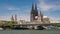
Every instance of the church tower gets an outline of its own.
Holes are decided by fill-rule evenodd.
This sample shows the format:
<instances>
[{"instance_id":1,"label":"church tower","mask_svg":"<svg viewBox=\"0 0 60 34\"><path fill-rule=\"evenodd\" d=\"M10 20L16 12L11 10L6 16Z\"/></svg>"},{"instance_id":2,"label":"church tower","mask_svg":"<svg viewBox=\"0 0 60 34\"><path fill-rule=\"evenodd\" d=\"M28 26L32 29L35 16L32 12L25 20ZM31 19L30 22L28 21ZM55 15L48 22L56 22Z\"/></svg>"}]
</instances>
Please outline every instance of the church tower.
<instances>
[{"instance_id":1,"label":"church tower","mask_svg":"<svg viewBox=\"0 0 60 34\"><path fill-rule=\"evenodd\" d=\"M41 22L43 22L43 15L41 11L40 12Z\"/></svg>"},{"instance_id":2,"label":"church tower","mask_svg":"<svg viewBox=\"0 0 60 34\"><path fill-rule=\"evenodd\" d=\"M38 16L38 12L36 3L31 5L33 6L32 7L30 17L30 21L32 22L36 21Z\"/></svg>"},{"instance_id":3,"label":"church tower","mask_svg":"<svg viewBox=\"0 0 60 34\"><path fill-rule=\"evenodd\" d=\"M14 21L14 18L12 14L11 19L11 21Z\"/></svg>"},{"instance_id":4,"label":"church tower","mask_svg":"<svg viewBox=\"0 0 60 34\"><path fill-rule=\"evenodd\" d=\"M17 21L17 15L15 13L15 21Z\"/></svg>"}]
</instances>

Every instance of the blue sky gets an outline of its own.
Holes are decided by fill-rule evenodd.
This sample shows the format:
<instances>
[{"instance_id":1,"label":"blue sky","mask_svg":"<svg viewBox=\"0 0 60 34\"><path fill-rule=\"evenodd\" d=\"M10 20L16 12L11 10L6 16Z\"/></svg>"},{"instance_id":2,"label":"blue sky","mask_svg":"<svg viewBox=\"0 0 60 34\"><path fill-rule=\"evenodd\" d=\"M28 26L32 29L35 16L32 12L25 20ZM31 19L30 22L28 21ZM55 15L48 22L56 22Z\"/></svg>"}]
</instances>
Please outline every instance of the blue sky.
<instances>
[{"instance_id":1,"label":"blue sky","mask_svg":"<svg viewBox=\"0 0 60 34\"><path fill-rule=\"evenodd\" d=\"M32 2L36 2L37 3L38 11L42 11L42 12L44 15L49 17L51 21L52 19L54 23L55 22L60 22L59 19L60 21L60 0L0 0L0 20L9 20L11 17L11 15L17 14L18 18L18 21L20 19L27 20L25 21L29 20L30 16L29 18L31 10Z\"/></svg>"}]
</instances>

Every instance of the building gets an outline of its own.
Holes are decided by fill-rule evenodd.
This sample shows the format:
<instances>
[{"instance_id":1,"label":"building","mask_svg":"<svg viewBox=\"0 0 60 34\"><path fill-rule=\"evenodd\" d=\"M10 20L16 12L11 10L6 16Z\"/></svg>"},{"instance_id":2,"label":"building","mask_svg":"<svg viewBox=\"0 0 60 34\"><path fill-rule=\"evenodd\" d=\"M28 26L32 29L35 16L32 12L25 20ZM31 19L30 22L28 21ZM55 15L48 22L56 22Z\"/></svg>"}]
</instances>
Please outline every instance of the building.
<instances>
[{"instance_id":1,"label":"building","mask_svg":"<svg viewBox=\"0 0 60 34\"><path fill-rule=\"evenodd\" d=\"M50 19L46 16L43 16L43 19L44 23L48 23L46 24L50 23Z\"/></svg>"},{"instance_id":2,"label":"building","mask_svg":"<svg viewBox=\"0 0 60 34\"><path fill-rule=\"evenodd\" d=\"M38 20L36 21L40 22L43 22L43 15L41 11L40 10L40 14L38 16Z\"/></svg>"},{"instance_id":3,"label":"building","mask_svg":"<svg viewBox=\"0 0 60 34\"><path fill-rule=\"evenodd\" d=\"M37 5L38 4L32 4L32 7L30 15L30 22L37 22L42 23L40 22L45 23L50 23L50 22L49 18L44 18L44 17L41 11L40 10L40 14L38 14Z\"/></svg>"},{"instance_id":4,"label":"building","mask_svg":"<svg viewBox=\"0 0 60 34\"><path fill-rule=\"evenodd\" d=\"M14 18L12 14L11 19L11 21L14 21Z\"/></svg>"},{"instance_id":5,"label":"building","mask_svg":"<svg viewBox=\"0 0 60 34\"><path fill-rule=\"evenodd\" d=\"M15 17L14 21L18 22L17 21L17 15L15 13Z\"/></svg>"},{"instance_id":6,"label":"building","mask_svg":"<svg viewBox=\"0 0 60 34\"><path fill-rule=\"evenodd\" d=\"M37 5L35 4L36 5L32 4L32 7L30 17L30 21L32 22L37 21L38 14Z\"/></svg>"},{"instance_id":7,"label":"building","mask_svg":"<svg viewBox=\"0 0 60 34\"><path fill-rule=\"evenodd\" d=\"M19 19L18 24L26 24L25 20L20 20Z\"/></svg>"},{"instance_id":8,"label":"building","mask_svg":"<svg viewBox=\"0 0 60 34\"><path fill-rule=\"evenodd\" d=\"M15 13L14 17L12 14L11 19L11 21L16 21L17 23L17 15Z\"/></svg>"}]
</instances>

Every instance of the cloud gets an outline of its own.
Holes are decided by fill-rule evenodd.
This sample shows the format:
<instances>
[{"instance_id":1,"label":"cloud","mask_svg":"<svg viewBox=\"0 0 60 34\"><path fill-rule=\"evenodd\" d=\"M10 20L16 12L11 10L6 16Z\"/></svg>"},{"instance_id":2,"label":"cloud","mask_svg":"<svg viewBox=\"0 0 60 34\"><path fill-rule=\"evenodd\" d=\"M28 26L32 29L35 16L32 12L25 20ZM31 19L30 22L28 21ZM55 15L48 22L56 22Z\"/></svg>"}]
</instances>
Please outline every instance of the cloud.
<instances>
[{"instance_id":1,"label":"cloud","mask_svg":"<svg viewBox=\"0 0 60 34\"><path fill-rule=\"evenodd\" d=\"M18 16L17 17L17 21L21 20L30 21L29 17L30 19L30 16L26 16L20 15ZM0 16L0 22L1 20L10 21L11 20L11 16ZM13 16L14 16L14 15L13 14Z\"/></svg>"},{"instance_id":2,"label":"cloud","mask_svg":"<svg viewBox=\"0 0 60 34\"><path fill-rule=\"evenodd\" d=\"M26 16L20 15L20 17L19 15L17 19L19 20L17 21L21 20L30 21L29 17L30 19L30 16Z\"/></svg>"},{"instance_id":3,"label":"cloud","mask_svg":"<svg viewBox=\"0 0 60 34\"><path fill-rule=\"evenodd\" d=\"M9 21L11 17L10 15L18 14L17 15L17 19L20 20L20 19L28 21L31 19L29 19L30 17L29 18L30 12L30 7L27 6L26 8L26 6L21 8L20 8L16 6L11 6L7 5L9 6L4 6L5 10L7 10L6 14L10 14L7 16L6 15L4 16L0 16L1 17L0 20L5 20ZM9 12L10 10L10 13Z\"/></svg>"},{"instance_id":4,"label":"cloud","mask_svg":"<svg viewBox=\"0 0 60 34\"><path fill-rule=\"evenodd\" d=\"M0 16L0 20L10 21L8 20L10 20L10 16Z\"/></svg>"},{"instance_id":5,"label":"cloud","mask_svg":"<svg viewBox=\"0 0 60 34\"><path fill-rule=\"evenodd\" d=\"M42 11L48 11L48 10L57 10L57 9L60 9L60 4L57 4L59 1L56 2L53 1L53 3L51 3L52 1L51 2L45 2L50 0L38 0L38 8L41 9ZM55 3L56 3L56 4Z\"/></svg>"},{"instance_id":6,"label":"cloud","mask_svg":"<svg viewBox=\"0 0 60 34\"><path fill-rule=\"evenodd\" d=\"M60 18L52 17L50 17L51 24L52 23L60 23Z\"/></svg>"},{"instance_id":7,"label":"cloud","mask_svg":"<svg viewBox=\"0 0 60 34\"><path fill-rule=\"evenodd\" d=\"M48 11L47 14L49 13L51 15L49 16L51 22L60 22L60 20L59 16L56 17L53 15L54 16L50 16L53 14L49 12L55 11L59 10L58 11L60 10L60 0L38 0L38 10L43 11ZM57 14L59 12L56 13ZM55 13L55 12L54 12L54 13Z\"/></svg>"},{"instance_id":8,"label":"cloud","mask_svg":"<svg viewBox=\"0 0 60 34\"><path fill-rule=\"evenodd\" d=\"M9 10L20 10L20 8L15 7L11 6L7 6L6 9Z\"/></svg>"}]
</instances>

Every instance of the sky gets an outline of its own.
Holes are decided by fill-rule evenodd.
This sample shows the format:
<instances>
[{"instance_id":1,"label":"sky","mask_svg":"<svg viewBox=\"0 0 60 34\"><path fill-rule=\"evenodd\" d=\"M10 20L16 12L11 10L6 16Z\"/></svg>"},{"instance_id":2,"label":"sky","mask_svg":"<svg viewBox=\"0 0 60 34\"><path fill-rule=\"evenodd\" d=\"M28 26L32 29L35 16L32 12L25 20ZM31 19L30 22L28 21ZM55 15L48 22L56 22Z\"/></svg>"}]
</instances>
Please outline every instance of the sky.
<instances>
[{"instance_id":1,"label":"sky","mask_svg":"<svg viewBox=\"0 0 60 34\"><path fill-rule=\"evenodd\" d=\"M30 15L32 4L33 3L37 3L37 8L39 13L40 10L42 12L44 16L48 16L49 17L51 22L60 22L60 0L0 0L0 20L10 20L11 16L17 14L17 17L19 21L20 19L23 20L29 21L30 19Z\"/></svg>"}]
</instances>

